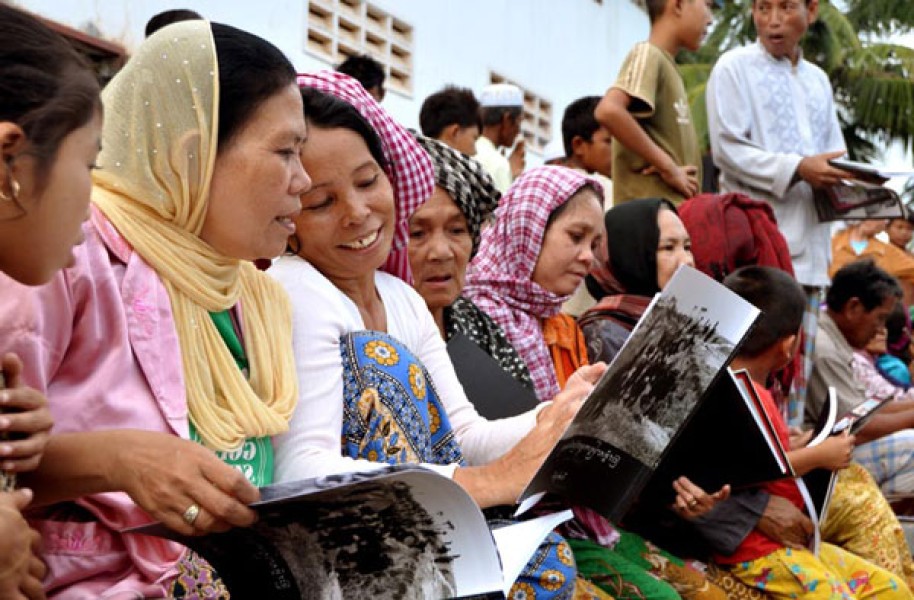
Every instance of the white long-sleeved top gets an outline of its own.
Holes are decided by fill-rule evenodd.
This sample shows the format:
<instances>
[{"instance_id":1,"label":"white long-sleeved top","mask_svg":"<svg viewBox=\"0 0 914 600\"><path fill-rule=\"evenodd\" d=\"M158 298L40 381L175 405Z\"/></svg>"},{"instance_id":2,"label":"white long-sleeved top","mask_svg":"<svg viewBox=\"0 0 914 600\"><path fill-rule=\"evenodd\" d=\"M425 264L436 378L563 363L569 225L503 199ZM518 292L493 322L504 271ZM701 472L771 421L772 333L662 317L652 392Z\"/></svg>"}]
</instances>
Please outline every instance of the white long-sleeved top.
<instances>
[{"instance_id":1,"label":"white long-sleeved top","mask_svg":"<svg viewBox=\"0 0 914 600\"><path fill-rule=\"evenodd\" d=\"M819 222L813 200L813 189L795 175L801 158L831 151L845 150L845 144L837 117L832 89L827 74L801 57L795 67L789 60L772 58L760 42L725 52L711 72L706 93L709 130L714 162L721 171L720 184L721 192L739 192L770 203L789 247L797 280L804 285L820 287L829 283L827 271L831 253L829 224Z\"/></svg>"},{"instance_id":2,"label":"white long-sleeved top","mask_svg":"<svg viewBox=\"0 0 914 600\"><path fill-rule=\"evenodd\" d=\"M366 460L357 460L341 455L341 445L344 399L340 338L346 333L366 329L356 305L310 264L298 257L286 256L277 260L268 272L284 286L291 298L293 309L293 341L299 385L299 400L287 433L274 437L276 483L347 472L370 470L381 466ZM535 423L537 409L509 419L489 421L480 416L469 401L458 379L438 329L423 299L403 281L385 273L376 272L375 284L385 306L388 334L396 338L418 357L428 370L468 464L477 465L485 464L502 455L531 430ZM451 477L456 465L441 465L436 470Z\"/></svg>"}]
</instances>

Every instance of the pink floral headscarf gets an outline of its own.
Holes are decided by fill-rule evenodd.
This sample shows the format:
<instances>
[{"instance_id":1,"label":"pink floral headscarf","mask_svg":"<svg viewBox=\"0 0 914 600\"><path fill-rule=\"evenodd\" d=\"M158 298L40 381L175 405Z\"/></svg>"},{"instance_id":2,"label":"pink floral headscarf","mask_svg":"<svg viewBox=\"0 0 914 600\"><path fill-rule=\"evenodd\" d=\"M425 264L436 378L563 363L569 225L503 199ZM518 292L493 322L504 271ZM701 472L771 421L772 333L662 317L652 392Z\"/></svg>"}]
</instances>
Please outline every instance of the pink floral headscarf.
<instances>
[{"instance_id":1,"label":"pink floral headscarf","mask_svg":"<svg viewBox=\"0 0 914 600\"><path fill-rule=\"evenodd\" d=\"M432 194L435 183L435 173L431 159L405 127L395 121L362 86L357 80L345 74L332 71L322 71L308 74L299 74L297 81L299 87L309 87L332 95L352 105L373 128L380 138L383 152L388 164L385 170L393 188L396 206L396 224L391 253L381 269L411 284L412 280L406 248L408 241L408 219Z\"/></svg>"},{"instance_id":2,"label":"pink floral headscarf","mask_svg":"<svg viewBox=\"0 0 914 600\"><path fill-rule=\"evenodd\" d=\"M602 188L597 182L565 167L543 166L524 172L505 193L497 210L495 224L484 231L478 253L471 263L464 293L504 329L509 340L527 364L533 380L538 400L551 400L559 390L552 360L543 335L541 320L556 315L568 297L555 294L545 289L531 279L543 242L548 218L555 209L564 204L585 184L591 184L602 194Z\"/></svg>"}]
</instances>

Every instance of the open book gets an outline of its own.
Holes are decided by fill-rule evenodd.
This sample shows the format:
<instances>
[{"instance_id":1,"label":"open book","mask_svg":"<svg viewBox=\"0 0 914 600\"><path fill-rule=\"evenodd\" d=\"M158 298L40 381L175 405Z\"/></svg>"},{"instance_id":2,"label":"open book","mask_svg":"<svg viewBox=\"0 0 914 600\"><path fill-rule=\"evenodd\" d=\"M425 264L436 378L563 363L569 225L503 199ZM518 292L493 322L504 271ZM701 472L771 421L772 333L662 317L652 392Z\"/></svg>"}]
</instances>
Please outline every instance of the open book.
<instances>
[{"instance_id":1,"label":"open book","mask_svg":"<svg viewBox=\"0 0 914 600\"><path fill-rule=\"evenodd\" d=\"M830 436L848 433L855 435L887 401L867 400L842 415L837 415L837 400L835 388L830 386L811 440L806 446L811 447L821 443ZM811 544L811 549L817 553L820 542L817 525L826 519L838 472L822 468L817 468L804 475L798 482L803 493L809 515L817 526L815 537Z\"/></svg>"},{"instance_id":2,"label":"open book","mask_svg":"<svg viewBox=\"0 0 914 600\"><path fill-rule=\"evenodd\" d=\"M795 475L787 457L787 448L783 447L746 371L732 371L728 368L708 391L706 399L699 404L692 418L672 443L642 492L652 505L669 506L676 497L671 483L681 476L686 476L695 484L712 493L728 483L734 488L746 487Z\"/></svg>"},{"instance_id":3,"label":"open book","mask_svg":"<svg viewBox=\"0 0 914 600\"><path fill-rule=\"evenodd\" d=\"M754 323L759 313L756 308L714 280L687 266L681 266L664 290L653 301L573 421L523 494L521 512L531 506L546 492L555 493L571 503L590 507L616 522L625 514L697 411L707 394L730 361L737 347Z\"/></svg>"},{"instance_id":4,"label":"open book","mask_svg":"<svg viewBox=\"0 0 914 600\"><path fill-rule=\"evenodd\" d=\"M813 436L807 446L814 446L820 443L830 436L842 433L846 430L851 434L856 435L879 410L886 405L887 401L872 399L866 400L840 416L836 413L838 404L835 388L829 387L827 396L815 427Z\"/></svg>"},{"instance_id":5,"label":"open book","mask_svg":"<svg viewBox=\"0 0 914 600\"><path fill-rule=\"evenodd\" d=\"M907 177L914 176L914 169L906 168L891 168L881 167L843 158L837 158L828 161L831 166L849 172L863 179L883 183L895 177Z\"/></svg>"},{"instance_id":6,"label":"open book","mask_svg":"<svg viewBox=\"0 0 914 600\"><path fill-rule=\"evenodd\" d=\"M854 179L815 190L814 199L819 221L885 219L904 218L904 209L899 196L895 191L880 184Z\"/></svg>"},{"instance_id":7,"label":"open book","mask_svg":"<svg viewBox=\"0 0 914 600\"><path fill-rule=\"evenodd\" d=\"M571 517L570 510L499 528L493 537L480 510L470 496L455 481L420 466L386 466L373 471L278 484L261 488L261 500L252 505L259 517L254 526L198 537L181 536L160 523L132 529L128 532L173 539L199 553L217 570L233 597L278 600L342 598L405 599L444 598L503 598L540 543L552 529Z\"/></svg>"}]
</instances>

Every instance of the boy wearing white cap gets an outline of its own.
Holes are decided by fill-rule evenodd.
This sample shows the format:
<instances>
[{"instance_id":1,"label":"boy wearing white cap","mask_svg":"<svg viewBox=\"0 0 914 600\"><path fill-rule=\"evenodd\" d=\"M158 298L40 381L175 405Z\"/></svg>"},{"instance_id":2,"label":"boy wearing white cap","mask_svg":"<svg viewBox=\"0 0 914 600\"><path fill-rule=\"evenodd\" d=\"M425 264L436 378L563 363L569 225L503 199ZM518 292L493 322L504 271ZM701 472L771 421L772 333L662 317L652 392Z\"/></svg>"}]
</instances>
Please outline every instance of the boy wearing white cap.
<instances>
[{"instance_id":1,"label":"boy wearing white cap","mask_svg":"<svg viewBox=\"0 0 914 600\"><path fill-rule=\"evenodd\" d=\"M518 136L523 113L523 94L518 87L505 83L491 84L484 88L479 98L481 108L480 117L482 132L476 143L476 154L474 158L480 162L493 179L498 190L503 193L511 186L512 180L524 170L524 140L519 141L509 159L505 158L499 151L500 147L510 147Z\"/></svg>"}]
</instances>

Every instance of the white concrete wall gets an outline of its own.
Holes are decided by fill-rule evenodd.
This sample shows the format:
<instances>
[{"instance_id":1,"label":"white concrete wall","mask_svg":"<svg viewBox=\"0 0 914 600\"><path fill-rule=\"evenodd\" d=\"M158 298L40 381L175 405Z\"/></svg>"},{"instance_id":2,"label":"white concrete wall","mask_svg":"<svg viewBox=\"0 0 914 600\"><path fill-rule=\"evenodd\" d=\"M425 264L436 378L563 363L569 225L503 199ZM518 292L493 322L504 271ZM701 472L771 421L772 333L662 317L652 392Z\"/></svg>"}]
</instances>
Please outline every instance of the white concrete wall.
<instances>
[{"instance_id":1,"label":"white concrete wall","mask_svg":"<svg viewBox=\"0 0 914 600\"><path fill-rule=\"evenodd\" d=\"M634 43L648 36L648 17L630 0L603 0L602 5L593 0L373 0L375 5L413 26L414 87L412 96L389 92L384 105L405 125L417 128L419 107L424 98L450 82L479 91L488 81L491 70L514 80L553 103L553 137L560 137L561 114L569 102L584 95L602 94L613 81L624 56ZM303 0L263 0L256 2L233 0L19 0L12 3L46 17L122 45L130 51L142 41L145 24L150 16L169 8L191 8L212 19L239 27L271 40L287 54L299 70L327 69L331 65L304 52L305 13Z\"/></svg>"}]
</instances>

